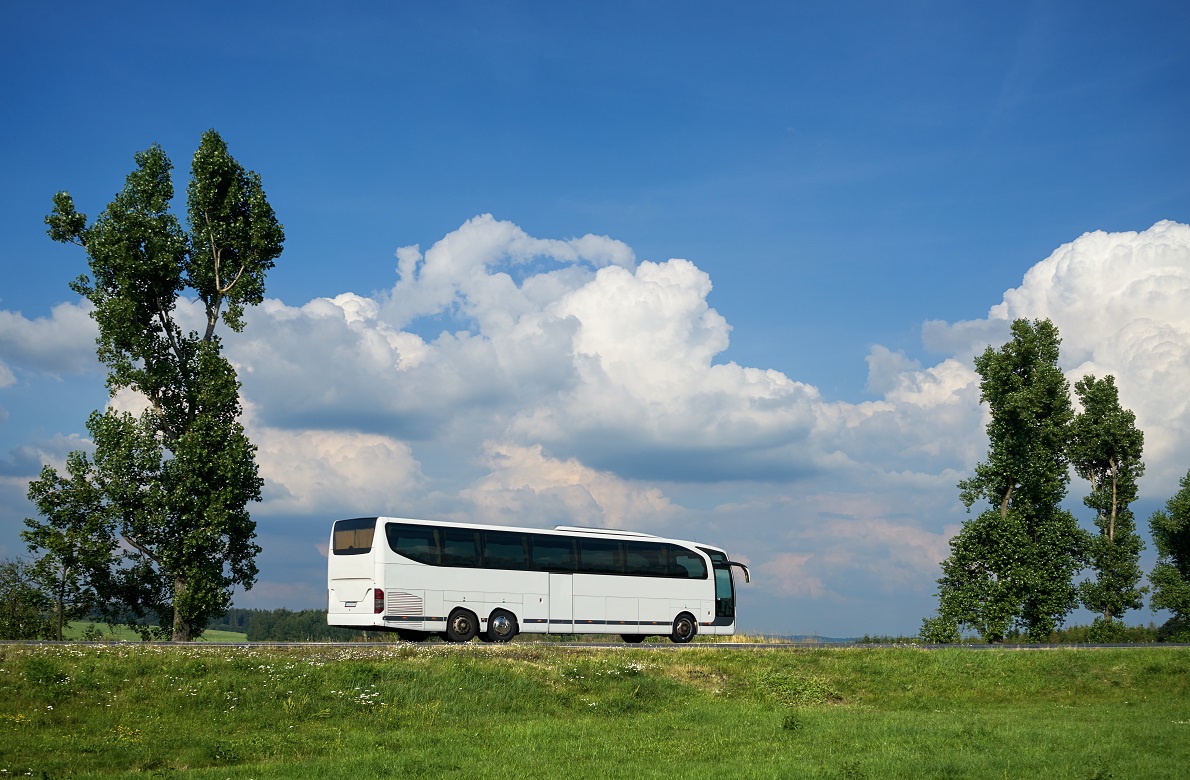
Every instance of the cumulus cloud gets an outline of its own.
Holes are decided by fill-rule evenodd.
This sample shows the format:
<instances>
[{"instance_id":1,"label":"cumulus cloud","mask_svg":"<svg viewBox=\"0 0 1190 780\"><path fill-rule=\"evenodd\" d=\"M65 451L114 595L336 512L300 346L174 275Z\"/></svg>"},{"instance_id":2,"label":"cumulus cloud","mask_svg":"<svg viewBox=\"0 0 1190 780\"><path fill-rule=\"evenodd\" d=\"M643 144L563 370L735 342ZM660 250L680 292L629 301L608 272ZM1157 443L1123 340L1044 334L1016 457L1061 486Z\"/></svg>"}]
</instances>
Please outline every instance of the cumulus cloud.
<instances>
[{"instance_id":1,"label":"cumulus cloud","mask_svg":"<svg viewBox=\"0 0 1190 780\"><path fill-rule=\"evenodd\" d=\"M353 431L320 430L315 428L283 429L263 424L254 405L248 402L241 417L247 435L257 448L256 458L259 472L265 483L262 493L262 504L254 513L264 515L325 515L398 513L421 488L423 480L420 466L408 444L385 436ZM108 409L139 415L151 406L148 398L134 390L123 388L110 399Z\"/></svg>"},{"instance_id":2,"label":"cumulus cloud","mask_svg":"<svg viewBox=\"0 0 1190 780\"><path fill-rule=\"evenodd\" d=\"M91 308L89 302L63 303L54 306L48 317L26 318L19 312L0 310L0 388L15 382L11 369L16 367L53 375L99 370L99 364L95 356L96 325L89 315Z\"/></svg>"},{"instance_id":3,"label":"cumulus cloud","mask_svg":"<svg viewBox=\"0 0 1190 780\"><path fill-rule=\"evenodd\" d=\"M634 265L631 250L609 239L589 236L572 241L536 240L513 225L484 216L470 221L422 255L415 247L398 250L400 278L389 292L374 299L348 293L295 307L271 300L252 312L246 336L229 341L228 353L241 368L246 394L256 400L268 424L376 431L413 441L463 435L468 441L505 440L520 446L543 445L562 458L574 458L624 478L731 479L759 473L769 478L815 467L803 444L815 423L816 390L774 371L713 362L728 345L730 326L707 302L710 278L686 259ZM414 330L437 316L456 322L459 329L423 339Z\"/></svg>"},{"instance_id":4,"label":"cumulus cloud","mask_svg":"<svg viewBox=\"0 0 1190 780\"><path fill-rule=\"evenodd\" d=\"M423 482L420 465L407 444L387 437L373 434L319 430L290 431L264 426L250 428L248 434L258 448L257 459L260 475L265 481L261 511L265 515L319 514L332 518L349 515L398 514L420 490Z\"/></svg>"},{"instance_id":5,"label":"cumulus cloud","mask_svg":"<svg viewBox=\"0 0 1190 780\"><path fill-rule=\"evenodd\" d=\"M1116 376L1122 405L1136 412L1138 426L1146 432L1147 487L1163 494L1172 491L1190 463L1190 397L1184 390L1190 382L1190 240L1190 226L1164 220L1141 232L1090 232L1061 247L1029 269L1019 287L1007 291L984 320L950 324L934 321L925 323L922 337L927 346L961 356L978 354L985 346L1006 341L1008 323L1018 318L1050 318L1062 335L1062 359L1067 375L1072 381L1087 374Z\"/></svg>"},{"instance_id":6,"label":"cumulus cloud","mask_svg":"<svg viewBox=\"0 0 1190 780\"><path fill-rule=\"evenodd\" d=\"M705 302L711 288L709 276L688 261L677 259L661 263L642 262L635 270L613 267L600 270L593 280L563 297L551 309L555 315L578 323L570 351L577 381L566 391L519 412L510 429L523 440L543 442L623 475L678 480L684 473L698 480L741 478L745 470L791 474L810 465L793 447L811 434L817 391L776 371L713 363L714 357L727 348L730 329L725 320Z\"/></svg>"},{"instance_id":7,"label":"cumulus cloud","mask_svg":"<svg viewBox=\"0 0 1190 780\"><path fill-rule=\"evenodd\" d=\"M578 239L552 240L533 238L511 222L495 220L490 214L473 218L437 243L423 256L415 245L397 250L399 280L385 302L385 318L400 328L421 316L438 314L454 307L477 322L481 330L490 333L511 325L519 318L540 309L542 303L554 299L559 290L570 289L589 275L590 270L609 265L631 266L635 260L632 251L621 242L605 237L588 235ZM516 275L528 280L518 285Z\"/></svg>"},{"instance_id":8,"label":"cumulus cloud","mask_svg":"<svg viewBox=\"0 0 1190 780\"><path fill-rule=\"evenodd\" d=\"M559 524L620 528L653 529L673 516L674 508L659 488L633 485L610 474L589 468L574 459L560 460L545 457L540 446L526 447L490 442L485 445L485 461L491 472L460 494L470 503L471 516L480 521L502 524L554 525Z\"/></svg>"}]
</instances>

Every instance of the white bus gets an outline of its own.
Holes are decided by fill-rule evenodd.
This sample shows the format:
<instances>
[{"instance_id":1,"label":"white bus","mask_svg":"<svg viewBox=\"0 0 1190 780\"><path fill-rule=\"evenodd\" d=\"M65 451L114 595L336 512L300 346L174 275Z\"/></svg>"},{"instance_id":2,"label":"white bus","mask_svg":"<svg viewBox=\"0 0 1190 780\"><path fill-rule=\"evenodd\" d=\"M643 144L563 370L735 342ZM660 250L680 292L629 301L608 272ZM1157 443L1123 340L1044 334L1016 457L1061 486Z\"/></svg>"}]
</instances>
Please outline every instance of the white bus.
<instances>
[{"instance_id":1,"label":"white bus","mask_svg":"<svg viewBox=\"0 0 1190 780\"><path fill-rule=\"evenodd\" d=\"M638 643L648 635L668 635L675 643L687 643L698 633L729 636L735 632L735 586L731 569L738 566L749 580L748 569L713 546L638 533L561 526L547 530L377 517L338 520L333 526L328 557L328 624L339 627L396 631L403 640L422 641L435 632L450 642L465 642L477 636L486 641L507 642L520 632L559 634L620 634L625 642Z\"/></svg>"}]
</instances>

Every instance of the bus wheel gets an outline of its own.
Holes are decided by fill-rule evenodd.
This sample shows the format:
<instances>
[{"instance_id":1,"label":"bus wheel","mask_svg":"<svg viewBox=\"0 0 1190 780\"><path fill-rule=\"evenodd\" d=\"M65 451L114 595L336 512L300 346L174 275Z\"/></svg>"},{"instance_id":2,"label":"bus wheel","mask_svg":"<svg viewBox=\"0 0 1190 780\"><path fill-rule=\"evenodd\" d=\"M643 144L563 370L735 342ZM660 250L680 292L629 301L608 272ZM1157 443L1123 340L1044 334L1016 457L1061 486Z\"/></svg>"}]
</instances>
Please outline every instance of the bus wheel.
<instances>
[{"instance_id":1,"label":"bus wheel","mask_svg":"<svg viewBox=\"0 0 1190 780\"><path fill-rule=\"evenodd\" d=\"M478 621L474 614L464 609L457 609L448 616L446 635L449 642L468 642L477 635Z\"/></svg>"},{"instance_id":2,"label":"bus wheel","mask_svg":"<svg viewBox=\"0 0 1190 780\"><path fill-rule=\"evenodd\" d=\"M504 610L497 609L489 617L487 636L489 641L498 642L508 642L519 632L515 616Z\"/></svg>"},{"instance_id":3,"label":"bus wheel","mask_svg":"<svg viewBox=\"0 0 1190 780\"><path fill-rule=\"evenodd\" d=\"M413 642L424 642L429 636L429 632L425 631L410 629L404 629L398 628L396 632L399 638L404 641Z\"/></svg>"},{"instance_id":4,"label":"bus wheel","mask_svg":"<svg viewBox=\"0 0 1190 780\"><path fill-rule=\"evenodd\" d=\"M691 641L697 632L697 623L694 617L688 613L681 613L674 621L672 632L670 636L672 642L677 643L687 643Z\"/></svg>"},{"instance_id":5,"label":"bus wheel","mask_svg":"<svg viewBox=\"0 0 1190 780\"><path fill-rule=\"evenodd\" d=\"M645 635L641 634L622 634L621 637L624 642L631 644L639 644L645 639Z\"/></svg>"}]
</instances>

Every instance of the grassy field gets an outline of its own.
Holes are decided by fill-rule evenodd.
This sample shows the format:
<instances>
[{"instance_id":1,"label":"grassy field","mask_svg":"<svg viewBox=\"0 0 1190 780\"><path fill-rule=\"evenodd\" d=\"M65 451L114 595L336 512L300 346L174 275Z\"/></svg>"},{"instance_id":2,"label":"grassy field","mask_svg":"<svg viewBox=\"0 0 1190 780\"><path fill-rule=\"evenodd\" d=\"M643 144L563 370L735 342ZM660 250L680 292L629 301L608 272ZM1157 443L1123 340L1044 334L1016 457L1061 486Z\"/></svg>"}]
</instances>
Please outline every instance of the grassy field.
<instances>
[{"instance_id":1,"label":"grassy field","mask_svg":"<svg viewBox=\"0 0 1190 780\"><path fill-rule=\"evenodd\" d=\"M514 643L508 646L440 644L268 649L203 646L0 646L0 777L315 778L437 777L498 778L1061 778L1183 778L1190 763L1190 650L1177 648L1012 650L818 649L573 649Z\"/></svg>"}]
</instances>

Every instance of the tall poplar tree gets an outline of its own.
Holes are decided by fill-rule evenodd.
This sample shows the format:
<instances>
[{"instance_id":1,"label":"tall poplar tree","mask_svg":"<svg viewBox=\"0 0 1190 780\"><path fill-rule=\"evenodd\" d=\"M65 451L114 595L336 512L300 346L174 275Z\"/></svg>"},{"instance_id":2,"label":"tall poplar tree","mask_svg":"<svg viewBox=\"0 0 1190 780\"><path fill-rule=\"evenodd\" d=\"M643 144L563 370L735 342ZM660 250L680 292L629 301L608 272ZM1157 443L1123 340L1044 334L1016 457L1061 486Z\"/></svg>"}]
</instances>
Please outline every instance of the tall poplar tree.
<instances>
[{"instance_id":1,"label":"tall poplar tree","mask_svg":"<svg viewBox=\"0 0 1190 780\"><path fill-rule=\"evenodd\" d=\"M969 512L978 501L987 501L991 506L965 522L959 534L951 540L951 554L943 563L943 577L938 580L939 614L923 622L922 637L931 641L954 641L965 630L976 630L989 641L1002 641L1013 627L1023 630L1032 641L1045 641L1078 602L1072 578L1081 567L1084 536L1072 514L1060 508L1069 480L1066 446L1072 415L1068 384L1058 365L1060 339L1056 328L1049 320L1031 321L1020 319L1011 324L1013 339L997 350L990 347L974 361L981 380L981 400L989 404L991 419L987 427L989 448L987 460L975 467L975 475L959 484L960 495Z\"/></svg>"},{"instance_id":2,"label":"tall poplar tree","mask_svg":"<svg viewBox=\"0 0 1190 780\"><path fill-rule=\"evenodd\" d=\"M90 301L99 331L97 354L107 368L110 393L129 388L146 397L149 408L138 417L112 410L92 414L87 426L95 443L94 466L88 477L98 487L125 554L110 579L110 596L142 624L142 632L186 641L200 634L209 619L226 611L234 586L251 587L257 574L255 528L246 505L259 500L262 482L257 473L255 450L240 424L239 383L233 368L223 355L217 327L221 320L232 332L242 331L244 308L263 301L265 275L280 254L285 235L255 173L245 170L230 154L221 137L213 130L204 133L193 159L187 195L187 228L169 210L174 194L169 158L157 144L135 155L136 167L105 211L90 226L65 191L54 196L54 209L46 219L49 237L85 248L92 273L79 277L70 287ZM201 330L189 330L180 324L176 308L180 296L194 296L202 305L206 320Z\"/></svg>"},{"instance_id":3,"label":"tall poplar tree","mask_svg":"<svg viewBox=\"0 0 1190 780\"><path fill-rule=\"evenodd\" d=\"M1096 578L1079 584L1080 599L1086 608L1099 614L1091 632L1095 639L1105 641L1115 638L1120 626L1116 621L1125 611L1141 608L1147 588L1139 587L1142 574L1138 558L1145 545L1135 530L1135 520L1129 506L1137 498L1137 482L1144 472L1142 457L1144 436L1135 426L1135 413L1121 407L1114 378L1110 375L1100 379L1089 375L1076 383L1075 390L1083 409L1072 423L1069 453L1075 472L1090 483L1091 491L1083 503L1096 512L1095 523L1100 532L1087 540L1087 561Z\"/></svg>"}]
</instances>

